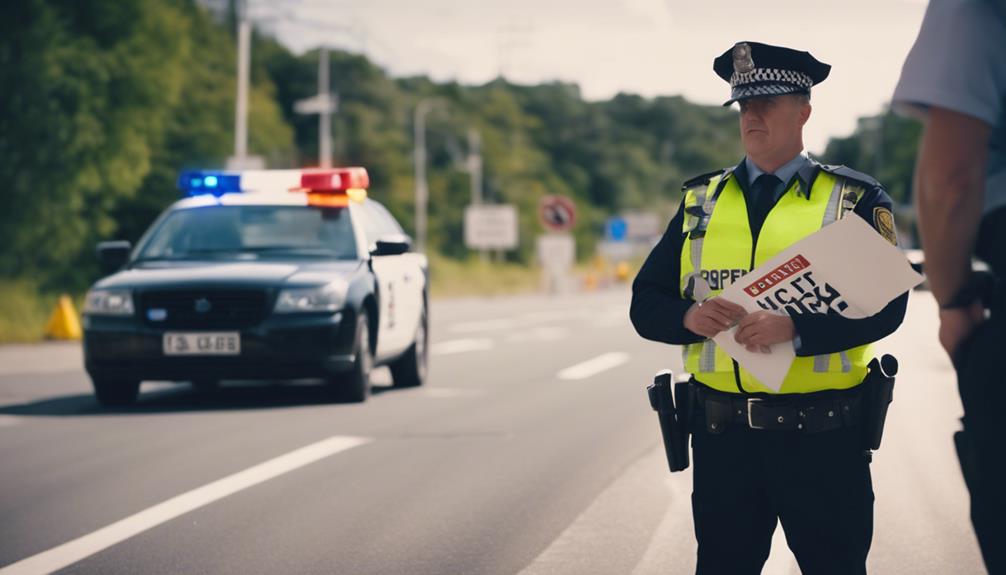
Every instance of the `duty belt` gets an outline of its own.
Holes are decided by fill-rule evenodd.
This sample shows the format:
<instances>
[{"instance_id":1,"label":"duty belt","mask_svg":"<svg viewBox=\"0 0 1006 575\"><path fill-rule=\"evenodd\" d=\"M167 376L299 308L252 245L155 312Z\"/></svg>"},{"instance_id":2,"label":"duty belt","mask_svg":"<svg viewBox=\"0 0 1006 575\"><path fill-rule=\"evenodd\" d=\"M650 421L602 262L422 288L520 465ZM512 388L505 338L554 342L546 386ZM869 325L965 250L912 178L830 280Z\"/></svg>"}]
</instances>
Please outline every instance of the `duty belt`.
<instances>
[{"instance_id":1,"label":"duty belt","mask_svg":"<svg viewBox=\"0 0 1006 575\"><path fill-rule=\"evenodd\" d=\"M715 434L722 433L728 425L737 425L757 430L799 431L805 433L818 433L861 424L864 417L862 392L857 388L841 392L824 392L802 395L790 395L779 397L745 396L719 392L697 384L698 413L706 415L704 424L706 433Z\"/></svg>"}]
</instances>

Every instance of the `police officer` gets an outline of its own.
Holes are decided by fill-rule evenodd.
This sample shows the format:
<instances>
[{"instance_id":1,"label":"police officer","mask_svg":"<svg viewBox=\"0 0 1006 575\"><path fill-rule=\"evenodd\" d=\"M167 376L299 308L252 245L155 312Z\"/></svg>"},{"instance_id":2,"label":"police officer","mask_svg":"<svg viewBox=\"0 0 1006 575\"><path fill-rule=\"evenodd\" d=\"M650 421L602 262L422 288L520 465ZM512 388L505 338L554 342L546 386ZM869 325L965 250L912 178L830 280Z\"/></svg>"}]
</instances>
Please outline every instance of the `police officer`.
<instances>
[{"instance_id":1,"label":"police officer","mask_svg":"<svg viewBox=\"0 0 1006 575\"><path fill-rule=\"evenodd\" d=\"M871 542L874 501L868 459L863 451L863 405L861 387L871 355L868 344L892 333L903 320L908 294L897 298L874 316L852 320L836 313L812 314L794 305L778 311L750 312L718 296L720 291L795 242L842 217L862 217L892 243L896 242L890 199L876 179L848 168L822 165L803 154L802 129L811 114L810 89L827 78L831 67L805 52L753 42L741 42L714 60L714 71L731 85L730 103L740 103L740 135L747 155L739 164L686 181L683 204L635 278L630 316L638 333L647 339L684 346L685 370L691 373L697 402L693 420L693 516L698 543L697 574L760 574L778 521L804 574L862 574ZM793 344L797 356L779 392L773 392L722 351L710 338L736 325L735 339L752 351L767 351L771 345Z\"/></svg>"},{"instance_id":2,"label":"police officer","mask_svg":"<svg viewBox=\"0 0 1006 575\"><path fill-rule=\"evenodd\" d=\"M954 438L971 498L971 517L988 571L995 575L1006 573L1006 431L1000 414L1006 398L1001 357L1006 345L1006 328L1002 316L1006 299L1002 283L1006 276L1006 137L1006 7L1006 0L942 0L930 3L916 42L907 58L894 97L895 109L922 117L926 124L918 155L915 184L926 271L934 297L940 305L940 341L955 364L964 412L963 430ZM972 253L989 264L998 285L983 281L981 275L971 273Z\"/></svg>"}]
</instances>

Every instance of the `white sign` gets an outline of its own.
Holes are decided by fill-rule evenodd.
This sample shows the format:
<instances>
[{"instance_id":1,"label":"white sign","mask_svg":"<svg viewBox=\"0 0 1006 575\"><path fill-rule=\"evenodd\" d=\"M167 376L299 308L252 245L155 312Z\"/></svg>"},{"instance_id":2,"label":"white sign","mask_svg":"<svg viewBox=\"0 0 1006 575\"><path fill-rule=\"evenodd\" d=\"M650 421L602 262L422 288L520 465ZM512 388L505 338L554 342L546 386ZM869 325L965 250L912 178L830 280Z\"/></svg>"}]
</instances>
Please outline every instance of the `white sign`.
<instances>
[{"instance_id":1,"label":"white sign","mask_svg":"<svg viewBox=\"0 0 1006 575\"><path fill-rule=\"evenodd\" d=\"M622 215L626 223L626 239L631 241L648 240L652 238L661 236L664 232L662 220L657 214L646 212L630 212Z\"/></svg>"},{"instance_id":2,"label":"white sign","mask_svg":"<svg viewBox=\"0 0 1006 575\"><path fill-rule=\"evenodd\" d=\"M537 248L538 260L545 269L556 271L563 271L571 269L575 261L575 240L571 234L548 234L537 237Z\"/></svg>"},{"instance_id":3,"label":"white sign","mask_svg":"<svg viewBox=\"0 0 1006 575\"><path fill-rule=\"evenodd\" d=\"M265 169L265 159L261 156L256 156L252 155L241 158L234 156L228 157L226 161L226 169L231 171L250 170L261 170Z\"/></svg>"},{"instance_id":4,"label":"white sign","mask_svg":"<svg viewBox=\"0 0 1006 575\"><path fill-rule=\"evenodd\" d=\"M320 94L299 100L294 103L294 111L299 114L307 114L334 113L338 107L338 97L333 94Z\"/></svg>"},{"instance_id":5,"label":"white sign","mask_svg":"<svg viewBox=\"0 0 1006 575\"><path fill-rule=\"evenodd\" d=\"M801 313L837 313L852 320L875 315L891 301L923 281L923 277L914 271L902 252L882 237L860 217L847 217L794 244L769 261L736 281L721 293L721 297L745 308L749 313L764 310L796 310ZM735 327L714 337L715 343L766 386L776 391L780 389L795 356L793 343L789 341L773 345L769 354L748 352L744 346L734 341Z\"/></svg>"},{"instance_id":6,"label":"white sign","mask_svg":"<svg viewBox=\"0 0 1006 575\"><path fill-rule=\"evenodd\" d=\"M464 215L464 239L466 247L473 249L517 249L519 239L518 228L518 219L516 206L509 204L498 204L496 205L470 205L465 208Z\"/></svg>"}]
</instances>

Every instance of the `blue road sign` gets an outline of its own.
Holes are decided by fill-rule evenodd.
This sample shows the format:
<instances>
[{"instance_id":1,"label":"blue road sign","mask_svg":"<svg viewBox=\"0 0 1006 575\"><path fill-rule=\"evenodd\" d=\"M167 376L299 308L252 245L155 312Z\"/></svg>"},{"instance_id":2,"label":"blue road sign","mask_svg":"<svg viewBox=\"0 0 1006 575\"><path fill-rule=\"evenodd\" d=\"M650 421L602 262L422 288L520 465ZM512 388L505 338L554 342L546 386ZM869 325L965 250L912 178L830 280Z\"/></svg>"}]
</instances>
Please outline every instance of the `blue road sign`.
<instances>
[{"instance_id":1,"label":"blue road sign","mask_svg":"<svg viewBox=\"0 0 1006 575\"><path fill-rule=\"evenodd\" d=\"M610 241L620 242L626 240L628 226L626 220L621 217L611 217L606 220L605 227L605 232L606 238Z\"/></svg>"}]
</instances>

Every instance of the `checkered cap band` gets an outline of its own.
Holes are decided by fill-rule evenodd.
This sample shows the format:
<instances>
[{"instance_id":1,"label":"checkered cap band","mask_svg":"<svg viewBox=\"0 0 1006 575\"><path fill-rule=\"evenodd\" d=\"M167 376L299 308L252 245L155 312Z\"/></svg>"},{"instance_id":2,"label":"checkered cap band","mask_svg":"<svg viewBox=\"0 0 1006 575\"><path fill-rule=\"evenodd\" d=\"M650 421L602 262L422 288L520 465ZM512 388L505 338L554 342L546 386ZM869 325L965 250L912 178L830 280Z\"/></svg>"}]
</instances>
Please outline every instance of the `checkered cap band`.
<instances>
[{"instance_id":1,"label":"checkered cap band","mask_svg":"<svg viewBox=\"0 0 1006 575\"><path fill-rule=\"evenodd\" d=\"M759 85L746 85L732 89L729 103L743 99L762 96L769 96L790 94L800 92L805 92L808 90L792 84L761 84Z\"/></svg>"},{"instance_id":2,"label":"checkered cap band","mask_svg":"<svg viewBox=\"0 0 1006 575\"><path fill-rule=\"evenodd\" d=\"M750 84L769 83L777 84L781 83L792 84L804 90L808 90L815 84L810 76L801 72L790 70L767 68L757 68L749 72L745 73L734 72L731 76L730 82L731 88L739 88Z\"/></svg>"}]
</instances>

